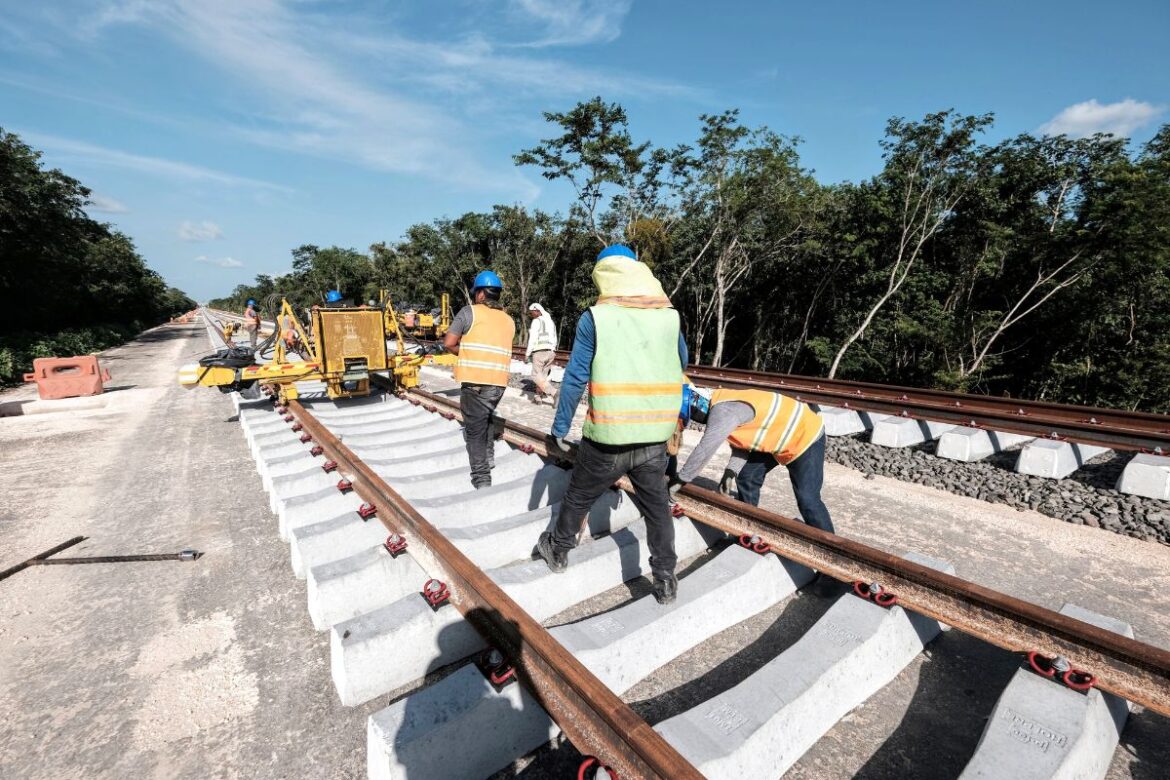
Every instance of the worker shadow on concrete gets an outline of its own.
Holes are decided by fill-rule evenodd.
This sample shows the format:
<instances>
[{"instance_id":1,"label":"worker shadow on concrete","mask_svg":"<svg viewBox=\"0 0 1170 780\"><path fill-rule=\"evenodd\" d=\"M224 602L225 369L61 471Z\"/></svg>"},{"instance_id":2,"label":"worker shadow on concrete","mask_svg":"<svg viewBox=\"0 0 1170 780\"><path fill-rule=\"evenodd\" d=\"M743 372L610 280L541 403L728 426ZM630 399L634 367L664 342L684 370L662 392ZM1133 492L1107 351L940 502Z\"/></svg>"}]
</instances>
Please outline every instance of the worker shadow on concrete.
<instances>
[{"instance_id":1,"label":"worker shadow on concrete","mask_svg":"<svg viewBox=\"0 0 1170 780\"><path fill-rule=\"evenodd\" d=\"M439 657L469 658L473 662L450 665L433 676L428 674L427 685L373 716L376 728L380 729L398 769L392 776L419 778L485 776L511 764L514 758L543 744L548 738L548 715L508 672L511 660L504 653L492 659L490 648L483 650L483 636L502 637L509 646L516 646L520 631L516 622L503 617L498 611L475 608L466 613L466 621L478 629L473 638L465 624L446 626L436 637ZM375 755L389 751L377 751L370 745L370 776L384 775L374 767ZM495 674L505 682L496 686L488 677Z\"/></svg>"},{"instance_id":2,"label":"worker shadow on concrete","mask_svg":"<svg viewBox=\"0 0 1170 780\"><path fill-rule=\"evenodd\" d=\"M674 688L637 701L630 706L650 724L658 723L692 708L740 684L799 640L835 603L835 599L800 593L708 639L677 658L655 674L662 679L671 679L673 667L685 675L687 669L704 668L705 672ZM637 697L642 684L629 693ZM684 578L679 587L686 587Z\"/></svg>"},{"instance_id":3,"label":"worker shadow on concrete","mask_svg":"<svg viewBox=\"0 0 1170 780\"><path fill-rule=\"evenodd\" d=\"M870 698L866 706L878 712L904 711L897 726L882 740L883 729L889 729L880 719L840 724L833 729L842 729L841 739L857 740L861 745L881 740L881 745L857 771L854 777L860 780L883 780L890 777L924 780L958 777L974 752L986 723L1000 695L1019 667L1020 657L961 632L952 630L942 633L926 647L916 675L903 674Z\"/></svg>"},{"instance_id":4,"label":"worker shadow on concrete","mask_svg":"<svg viewBox=\"0 0 1170 780\"><path fill-rule=\"evenodd\" d=\"M1114 758L1114 767L1120 762L1126 766L1133 780L1164 780L1170 773L1170 718L1158 714L1148 709L1142 708L1135 712L1131 712L1121 736L1118 750Z\"/></svg>"}]
</instances>

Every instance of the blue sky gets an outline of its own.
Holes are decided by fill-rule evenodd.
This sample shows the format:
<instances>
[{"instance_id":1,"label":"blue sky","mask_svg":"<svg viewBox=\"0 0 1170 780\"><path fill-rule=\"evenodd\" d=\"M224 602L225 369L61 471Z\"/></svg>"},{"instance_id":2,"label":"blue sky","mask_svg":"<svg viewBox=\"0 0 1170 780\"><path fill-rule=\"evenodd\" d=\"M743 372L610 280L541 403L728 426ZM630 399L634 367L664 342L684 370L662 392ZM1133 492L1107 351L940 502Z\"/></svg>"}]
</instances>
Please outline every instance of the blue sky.
<instances>
[{"instance_id":1,"label":"blue sky","mask_svg":"<svg viewBox=\"0 0 1170 780\"><path fill-rule=\"evenodd\" d=\"M931 1L703 2L684 0L442 0L398 2L310 0L0 0L0 125L45 152L45 162L78 178L95 191L92 215L124 230L167 281L204 300L260 274L286 272L291 248L304 243L358 247L397 239L409 224L510 202L564 211L570 193L511 163L511 155L550 133L540 116L599 94L628 108L634 137L666 146L694 139L698 115L738 106L745 123L803 137L802 160L825 182L866 179L880 168L879 140L888 116L918 117L943 108L998 116L989 140L1022 132L1113 132L1144 140L1170 116L1170 2L946 2Z\"/></svg>"}]
</instances>

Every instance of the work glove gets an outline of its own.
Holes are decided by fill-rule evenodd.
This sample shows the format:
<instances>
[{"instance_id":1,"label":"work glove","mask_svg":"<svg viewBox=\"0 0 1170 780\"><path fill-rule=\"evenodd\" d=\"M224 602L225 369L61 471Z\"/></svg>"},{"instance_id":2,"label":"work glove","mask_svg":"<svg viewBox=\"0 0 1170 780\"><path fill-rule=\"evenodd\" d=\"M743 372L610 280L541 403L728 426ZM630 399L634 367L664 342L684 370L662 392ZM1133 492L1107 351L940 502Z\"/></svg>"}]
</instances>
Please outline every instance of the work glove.
<instances>
[{"instance_id":1,"label":"work glove","mask_svg":"<svg viewBox=\"0 0 1170 780\"><path fill-rule=\"evenodd\" d=\"M563 437L558 437L550 433L547 438L551 453L566 456L571 452L570 446Z\"/></svg>"},{"instance_id":2,"label":"work glove","mask_svg":"<svg viewBox=\"0 0 1170 780\"><path fill-rule=\"evenodd\" d=\"M719 493L729 496L737 492L737 472L731 469L725 469L724 473L719 484Z\"/></svg>"}]
</instances>

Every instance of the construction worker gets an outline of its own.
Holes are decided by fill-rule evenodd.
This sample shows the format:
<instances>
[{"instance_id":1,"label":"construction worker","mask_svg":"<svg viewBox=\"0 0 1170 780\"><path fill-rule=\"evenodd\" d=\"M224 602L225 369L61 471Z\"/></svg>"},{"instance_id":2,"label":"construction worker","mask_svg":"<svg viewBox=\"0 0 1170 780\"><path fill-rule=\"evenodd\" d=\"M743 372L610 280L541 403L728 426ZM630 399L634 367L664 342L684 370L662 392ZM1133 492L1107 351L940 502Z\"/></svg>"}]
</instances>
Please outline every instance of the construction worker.
<instances>
[{"instance_id":1,"label":"construction worker","mask_svg":"<svg viewBox=\"0 0 1170 780\"><path fill-rule=\"evenodd\" d=\"M250 347L253 351L256 349L258 332L260 327L260 316L256 308L256 303L254 299L248 299L246 303L246 308L244 314L244 328L248 332Z\"/></svg>"},{"instance_id":2,"label":"construction worker","mask_svg":"<svg viewBox=\"0 0 1170 780\"><path fill-rule=\"evenodd\" d=\"M499 302L502 292L502 281L493 271L484 270L475 277L472 290L473 304L465 307L457 314L444 338L444 348L458 356L454 374L461 387L460 407L464 420L464 432L471 471L472 485L477 489L491 486L491 470L494 465L494 444L492 440L493 414L502 397L508 382L513 340L515 336L515 324Z\"/></svg>"},{"instance_id":3,"label":"construction worker","mask_svg":"<svg viewBox=\"0 0 1170 780\"><path fill-rule=\"evenodd\" d=\"M325 308L342 308L347 306L349 302L346 301L338 290L330 290L326 293L325 300Z\"/></svg>"},{"instance_id":4,"label":"construction worker","mask_svg":"<svg viewBox=\"0 0 1170 780\"><path fill-rule=\"evenodd\" d=\"M668 458L665 445L676 429L687 353L677 314L651 270L628 247L619 244L607 247L598 255L592 278L599 291L598 301L578 320L574 345L565 371L550 438L550 447L567 452L565 440L582 393L588 385L588 410L574 467L552 532L541 533L532 556L542 558L553 572L563 572L579 532L594 502L623 475L628 475L636 491L631 497L646 520L654 596L661 605L675 601L677 588L674 530L665 475Z\"/></svg>"},{"instance_id":5,"label":"construction worker","mask_svg":"<svg viewBox=\"0 0 1170 780\"><path fill-rule=\"evenodd\" d=\"M537 388L532 398L534 403L540 403L542 399L549 397L549 372L553 363L557 341L556 327L551 316L540 303L532 303L528 310L530 318L529 338L526 353L526 360L532 363L532 378Z\"/></svg>"},{"instance_id":6,"label":"construction worker","mask_svg":"<svg viewBox=\"0 0 1170 780\"><path fill-rule=\"evenodd\" d=\"M834 530L830 515L821 498L825 454L824 423L821 416L804 403L782 394L764 390L698 389L686 385L681 416L684 422L691 420L706 426L702 438L676 476L669 481L672 495L700 474L707 463L725 441L732 446L732 458L724 475L722 490L730 492L730 480L735 479L741 501L759 506L760 490L768 473L779 464L787 468L801 518L807 524L829 532Z\"/></svg>"}]
</instances>

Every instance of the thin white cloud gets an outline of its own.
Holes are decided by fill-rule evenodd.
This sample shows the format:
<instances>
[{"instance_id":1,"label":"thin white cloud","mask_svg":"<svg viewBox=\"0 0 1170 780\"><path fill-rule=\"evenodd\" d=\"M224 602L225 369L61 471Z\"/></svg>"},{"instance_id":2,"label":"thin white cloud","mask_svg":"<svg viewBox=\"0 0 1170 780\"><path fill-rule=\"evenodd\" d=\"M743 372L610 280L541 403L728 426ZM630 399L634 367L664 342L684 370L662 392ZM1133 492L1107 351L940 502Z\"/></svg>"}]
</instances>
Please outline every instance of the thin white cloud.
<instances>
[{"instance_id":1,"label":"thin white cloud","mask_svg":"<svg viewBox=\"0 0 1170 780\"><path fill-rule=\"evenodd\" d=\"M95 193L90 195L90 203L86 206L86 210L90 212L117 214L129 213L129 209L122 203L113 198Z\"/></svg>"},{"instance_id":2,"label":"thin white cloud","mask_svg":"<svg viewBox=\"0 0 1170 780\"><path fill-rule=\"evenodd\" d=\"M287 0L202 0L193 3L180 0L123 1L110 3L80 26L94 37L111 24L148 26L229 75L235 91L250 91L255 98L231 130L253 143L394 172L417 174L466 189L507 193L512 199L527 200L537 195L538 187L505 159L486 163L476 152L492 134L508 130L500 118L521 97L535 97L543 107L593 94L694 97L697 91L685 85L602 68L578 67L552 58L501 53L501 48L550 46L556 43L604 42L618 36L630 0L579 0L563 5L546 0L510 0L505 19L525 18L526 43L494 43L482 35L435 41L406 38L389 15L367 16L342 6L331 6L325 14L318 6ZM504 25L496 35L511 37L511 25Z\"/></svg>"},{"instance_id":3,"label":"thin white cloud","mask_svg":"<svg viewBox=\"0 0 1170 780\"><path fill-rule=\"evenodd\" d=\"M233 268L240 268L244 267L244 263L230 256L218 258L214 258L203 255L201 255L194 258L195 262L214 266L220 268L228 269Z\"/></svg>"},{"instance_id":4,"label":"thin white cloud","mask_svg":"<svg viewBox=\"0 0 1170 780\"><path fill-rule=\"evenodd\" d=\"M213 169L173 160L134 154L71 139L33 132L22 131L18 134L28 143L51 154L55 160L66 160L136 171L165 178L214 183L235 187L246 187L285 192L292 192L288 188L266 181L236 175Z\"/></svg>"},{"instance_id":5,"label":"thin white cloud","mask_svg":"<svg viewBox=\"0 0 1170 780\"><path fill-rule=\"evenodd\" d=\"M178 235L183 241L194 242L203 242L225 238L221 229L216 223L210 221L204 221L197 223L190 221L184 221L179 225Z\"/></svg>"},{"instance_id":6,"label":"thin white cloud","mask_svg":"<svg viewBox=\"0 0 1170 780\"><path fill-rule=\"evenodd\" d=\"M579 45L610 42L620 37L622 24L630 8L631 0L511 0L512 7L520 15L532 19L543 27L543 34L536 40L519 45L533 47L543 47L561 45Z\"/></svg>"},{"instance_id":7,"label":"thin white cloud","mask_svg":"<svg viewBox=\"0 0 1170 780\"><path fill-rule=\"evenodd\" d=\"M1120 137L1128 137L1137 129L1150 123L1164 112L1166 108L1128 98L1121 101L1103 104L1094 99L1068 106L1039 128L1040 133L1053 136L1062 134L1077 138L1090 136L1097 133L1111 134Z\"/></svg>"}]
</instances>

